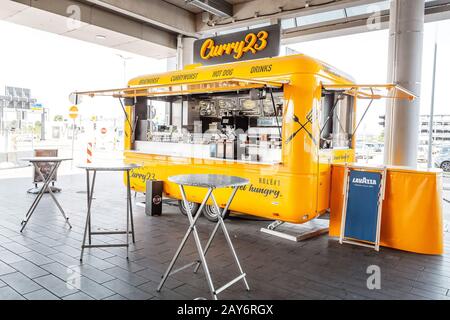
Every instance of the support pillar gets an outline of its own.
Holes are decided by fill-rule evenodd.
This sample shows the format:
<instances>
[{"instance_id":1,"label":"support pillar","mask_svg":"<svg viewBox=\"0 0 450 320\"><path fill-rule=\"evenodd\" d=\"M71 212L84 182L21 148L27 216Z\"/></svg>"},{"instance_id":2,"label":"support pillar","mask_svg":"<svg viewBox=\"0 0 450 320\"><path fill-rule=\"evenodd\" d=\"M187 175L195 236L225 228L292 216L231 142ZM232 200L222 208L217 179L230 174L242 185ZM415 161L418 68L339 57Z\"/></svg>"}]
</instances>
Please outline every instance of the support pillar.
<instances>
[{"instance_id":1,"label":"support pillar","mask_svg":"<svg viewBox=\"0 0 450 320\"><path fill-rule=\"evenodd\" d=\"M420 95L422 72L422 63L424 28L424 0L393 0L391 4L390 25L388 82L397 84L411 91L418 96ZM385 154L385 165L393 165L417 167L417 150L419 138L420 106L420 98L414 101L400 100L389 100L387 104L386 113Z\"/></svg>"},{"instance_id":2,"label":"support pillar","mask_svg":"<svg viewBox=\"0 0 450 320\"><path fill-rule=\"evenodd\" d=\"M40 140L42 141L45 141L46 139L46 123L47 111L44 107L41 116L41 136Z\"/></svg>"},{"instance_id":3,"label":"support pillar","mask_svg":"<svg viewBox=\"0 0 450 320\"><path fill-rule=\"evenodd\" d=\"M193 55L194 57L193 49L194 41L197 39L190 37L185 37L180 35L178 36L177 53L177 68L178 70L182 70L186 65L193 64Z\"/></svg>"}]
</instances>

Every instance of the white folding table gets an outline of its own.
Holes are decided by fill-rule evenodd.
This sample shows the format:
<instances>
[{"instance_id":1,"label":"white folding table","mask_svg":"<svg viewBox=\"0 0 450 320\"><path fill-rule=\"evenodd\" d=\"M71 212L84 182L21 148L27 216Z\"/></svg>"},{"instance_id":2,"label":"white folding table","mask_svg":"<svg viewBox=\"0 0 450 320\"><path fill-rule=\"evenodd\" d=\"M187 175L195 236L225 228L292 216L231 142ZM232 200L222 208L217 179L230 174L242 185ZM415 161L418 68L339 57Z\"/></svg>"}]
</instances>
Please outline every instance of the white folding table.
<instances>
[{"instance_id":1,"label":"white folding table","mask_svg":"<svg viewBox=\"0 0 450 320\"><path fill-rule=\"evenodd\" d=\"M135 236L132 206L132 202L130 182L130 171L141 167L141 165L124 163L100 164L93 163L93 164L80 165L79 168L86 170L87 184L87 214L83 239L81 250L80 261L82 261L85 248L127 247L127 255L129 248L129 235L131 234L133 243L135 243ZM99 171L104 172L122 172L126 173L127 181L127 215L126 230L122 231L113 231L91 232L91 209L97 172ZM126 234L126 243L118 244L102 244L96 245L92 244L92 235L113 235L116 234ZM93 172L92 184L90 182L90 172ZM88 240L89 244L86 244L86 237ZM131 232L130 229L130 222L131 224Z\"/></svg>"},{"instance_id":2,"label":"white folding table","mask_svg":"<svg viewBox=\"0 0 450 320\"><path fill-rule=\"evenodd\" d=\"M157 291L160 291L168 277L180 271L195 265L194 273L202 265L206 278L213 300L217 300L217 295L232 285L242 280L247 290L251 290L250 289L246 279L246 274L244 273L224 222L223 218L228 210L240 186L248 185L249 180L238 177L206 174L203 175L193 174L184 175L169 177L169 181L179 185L189 221L189 227L185 235L159 285ZM206 255L217 232L220 226L222 230L231 252L239 271L239 276L217 289L214 286L206 259ZM209 198L211 198L216 209L219 213L217 222L211 235L210 236L205 248L202 247L196 225L203 209ZM200 260L195 261L173 271L172 270L191 233L193 234ZM185 190L185 186L204 188L208 190L205 197L196 213L192 212L188 203ZM214 196L213 191L221 188L231 188L232 192L224 209L221 211Z\"/></svg>"},{"instance_id":3,"label":"white folding table","mask_svg":"<svg viewBox=\"0 0 450 320\"><path fill-rule=\"evenodd\" d=\"M71 158L51 157L30 157L28 158L21 158L20 161L29 162L33 165L36 171L44 183L21 224L22 226L20 232L23 232L26 226L46 191L49 193L65 220L71 229L72 227L68 218L59 202L57 200L52 190L49 186L53 179L59 167L63 161L68 161L72 160ZM48 163L50 167L49 173L44 176L39 166L39 165L43 163Z\"/></svg>"}]
</instances>

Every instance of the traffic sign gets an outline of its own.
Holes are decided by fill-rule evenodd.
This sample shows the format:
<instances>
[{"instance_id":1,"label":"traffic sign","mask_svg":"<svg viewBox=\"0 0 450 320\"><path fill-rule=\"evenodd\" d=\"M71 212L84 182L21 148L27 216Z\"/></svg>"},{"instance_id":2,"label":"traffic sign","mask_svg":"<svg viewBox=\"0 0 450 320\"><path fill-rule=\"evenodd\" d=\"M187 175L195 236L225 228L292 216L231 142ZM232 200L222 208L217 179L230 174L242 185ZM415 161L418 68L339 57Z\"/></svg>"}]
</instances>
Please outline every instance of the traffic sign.
<instances>
[{"instance_id":1,"label":"traffic sign","mask_svg":"<svg viewBox=\"0 0 450 320\"><path fill-rule=\"evenodd\" d=\"M84 96L81 96L75 93L71 93L69 96L69 99L70 103L75 105L78 104L82 103L83 97Z\"/></svg>"},{"instance_id":2,"label":"traffic sign","mask_svg":"<svg viewBox=\"0 0 450 320\"><path fill-rule=\"evenodd\" d=\"M39 103L34 103L31 108L34 111L38 111L43 110L43 104Z\"/></svg>"},{"instance_id":3,"label":"traffic sign","mask_svg":"<svg viewBox=\"0 0 450 320\"><path fill-rule=\"evenodd\" d=\"M107 134L107 129L106 128L102 128L101 131L101 132L103 135Z\"/></svg>"},{"instance_id":4,"label":"traffic sign","mask_svg":"<svg viewBox=\"0 0 450 320\"><path fill-rule=\"evenodd\" d=\"M69 108L69 117L72 119L76 119L78 117L79 113L78 113L79 111L77 106L73 106Z\"/></svg>"}]
</instances>

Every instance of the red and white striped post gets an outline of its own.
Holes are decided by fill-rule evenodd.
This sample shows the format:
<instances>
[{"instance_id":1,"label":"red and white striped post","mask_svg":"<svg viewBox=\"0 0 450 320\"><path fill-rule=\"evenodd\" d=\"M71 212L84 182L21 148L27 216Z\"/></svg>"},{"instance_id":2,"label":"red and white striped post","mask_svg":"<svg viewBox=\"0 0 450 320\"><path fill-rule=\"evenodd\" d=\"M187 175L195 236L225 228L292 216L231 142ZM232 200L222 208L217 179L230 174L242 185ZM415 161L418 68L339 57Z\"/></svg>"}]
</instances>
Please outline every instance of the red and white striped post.
<instances>
[{"instance_id":1,"label":"red and white striped post","mask_svg":"<svg viewBox=\"0 0 450 320\"><path fill-rule=\"evenodd\" d=\"M90 141L87 145L87 162L88 164L92 163L93 153L93 143L91 142Z\"/></svg>"}]
</instances>

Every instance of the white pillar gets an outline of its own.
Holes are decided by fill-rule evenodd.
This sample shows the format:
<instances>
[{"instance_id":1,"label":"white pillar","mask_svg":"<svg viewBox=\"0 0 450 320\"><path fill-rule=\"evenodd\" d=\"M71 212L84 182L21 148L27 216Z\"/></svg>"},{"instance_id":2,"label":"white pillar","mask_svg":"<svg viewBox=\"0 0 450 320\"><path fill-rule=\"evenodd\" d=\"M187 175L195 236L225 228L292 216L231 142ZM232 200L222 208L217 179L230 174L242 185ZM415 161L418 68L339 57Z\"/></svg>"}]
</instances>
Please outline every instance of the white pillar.
<instances>
[{"instance_id":1,"label":"white pillar","mask_svg":"<svg viewBox=\"0 0 450 320\"><path fill-rule=\"evenodd\" d=\"M167 71L176 71L177 69L177 57L175 56L173 57L167 58Z\"/></svg>"},{"instance_id":2,"label":"white pillar","mask_svg":"<svg viewBox=\"0 0 450 320\"><path fill-rule=\"evenodd\" d=\"M183 37L183 67L194 63L194 43L197 39L196 38L188 37Z\"/></svg>"},{"instance_id":3,"label":"white pillar","mask_svg":"<svg viewBox=\"0 0 450 320\"><path fill-rule=\"evenodd\" d=\"M391 0L390 25L388 82L397 84L411 91L420 97L422 70L422 62L424 27L424 0ZM386 113L385 154L385 165L391 165L408 166L417 167L417 152L419 132L420 110L420 98L414 101L402 100L389 100L387 104Z\"/></svg>"},{"instance_id":4,"label":"white pillar","mask_svg":"<svg viewBox=\"0 0 450 320\"><path fill-rule=\"evenodd\" d=\"M194 41L197 39L190 37L185 37L180 35L178 36L177 53L177 70L181 70L186 66L190 64L193 64L193 58L194 54L193 51Z\"/></svg>"}]
</instances>

